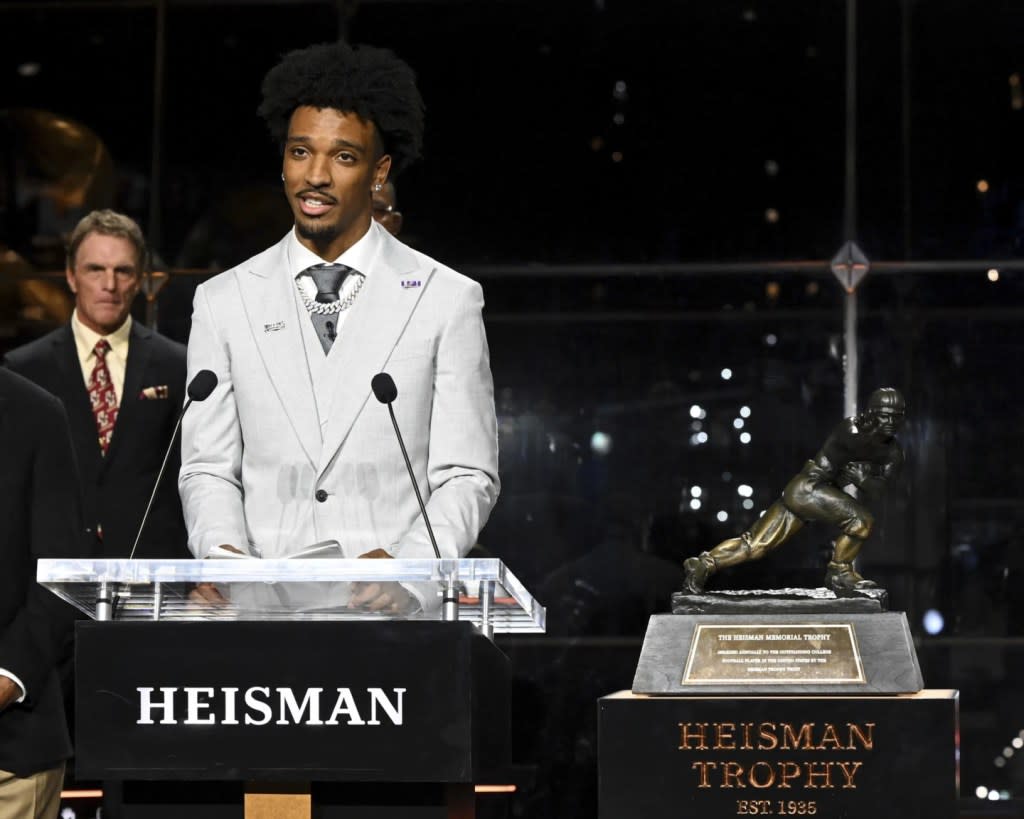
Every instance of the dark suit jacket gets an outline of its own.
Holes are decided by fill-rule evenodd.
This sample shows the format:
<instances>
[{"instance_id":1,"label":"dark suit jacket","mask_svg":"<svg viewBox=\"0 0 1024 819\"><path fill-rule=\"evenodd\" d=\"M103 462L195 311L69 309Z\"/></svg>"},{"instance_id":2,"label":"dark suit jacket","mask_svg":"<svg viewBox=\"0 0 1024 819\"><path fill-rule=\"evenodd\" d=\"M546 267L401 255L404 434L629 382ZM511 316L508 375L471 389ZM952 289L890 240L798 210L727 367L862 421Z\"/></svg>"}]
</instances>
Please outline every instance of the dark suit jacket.
<instances>
[{"instance_id":1,"label":"dark suit jacket","mask_svg":"<svg viewBox=\"0 0 1024 819\"><path fill-rule=\"evenodd\" d=\"M186 348L133 321L121 404L107 455L102 455L70 324L7 354L4 364L60 398L68 414L75 450L83 482L84 521L89 530L102 525L101 556L111 558L128 557L185 397ZM180 463L180 443L176 442L136 554L137 558L191 558L176 484ZM141 399L143 388L166 385L169 397L162 399Z\"/></svg>"},{"instance_id":2,"label":"dark suit jacket","mask_svg":"<svg viewBox=\"0 0 1024 819\"><path fill-rule=\"evenodd\" d=\"M72 608L35 582L36 560L41 557L81 557L88 554L81 522L77 475L65 412L58 400L19 376L0 370L0 451L2 455L0 474L0 666L18 677L27 688L27 699L0 712L0 768L24 776L56 766L71 755L56 664L75 618Z\"/></svg>"}]
</instances>

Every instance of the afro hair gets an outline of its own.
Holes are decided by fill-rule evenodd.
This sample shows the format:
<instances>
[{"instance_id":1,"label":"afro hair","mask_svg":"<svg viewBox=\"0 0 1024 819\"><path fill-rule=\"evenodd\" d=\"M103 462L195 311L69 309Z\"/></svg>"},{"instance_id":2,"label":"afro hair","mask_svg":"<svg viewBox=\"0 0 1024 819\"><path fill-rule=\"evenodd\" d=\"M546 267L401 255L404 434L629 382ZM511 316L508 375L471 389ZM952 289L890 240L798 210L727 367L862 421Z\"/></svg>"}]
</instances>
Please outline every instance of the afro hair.
<instances>
[{"instance_id":1,"label":"afro hair","mask_svg":"<svg viewBox=\"0 0 1024 819\"><path fill-rule=\"evenodd\" d=\"M288 53L265 77L262 86L263 101L257 111L267 124L273 138L280 146L284 144L291 115L299 106L310 106L320 109L328 108L354 113L375 125L386 151L392 157L392 173L397 174L418 158L421 150L424 119L424 106L411 68L389 50L367 46L351 46L343 41L315 45Z\"/></svg>"}]
</instances>

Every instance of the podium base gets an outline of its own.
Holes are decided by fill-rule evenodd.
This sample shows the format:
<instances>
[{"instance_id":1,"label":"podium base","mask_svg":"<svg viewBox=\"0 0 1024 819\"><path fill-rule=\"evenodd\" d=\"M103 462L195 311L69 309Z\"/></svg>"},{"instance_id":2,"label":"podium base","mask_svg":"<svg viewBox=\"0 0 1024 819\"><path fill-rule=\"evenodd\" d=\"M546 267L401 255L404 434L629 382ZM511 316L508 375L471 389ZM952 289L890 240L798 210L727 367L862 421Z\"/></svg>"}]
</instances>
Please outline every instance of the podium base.
<instances>
[{"instance_id":1,"label":"podium base","mask_svg":"<svg viewBox=\"0 0 1024 819\"><path fill-rule=\"evenodd\" d=\"M312 798L309 783L247 783L245 788L244 803L244 819L312 819Z\"/></svg>"},{"instance_id":2,"label":"podium base","mask_svg":"<svg viewBox=\"0 0 1024 819\"><path fill-rule=\"evenodd\" d=\"M474 785L465 783L307 783L253 782L246 783L230 782L135 781L123 783L108 783L120 792L106 809L118 819L219 819L475 819L477 814Z\"/></svg>"}]
</instances>

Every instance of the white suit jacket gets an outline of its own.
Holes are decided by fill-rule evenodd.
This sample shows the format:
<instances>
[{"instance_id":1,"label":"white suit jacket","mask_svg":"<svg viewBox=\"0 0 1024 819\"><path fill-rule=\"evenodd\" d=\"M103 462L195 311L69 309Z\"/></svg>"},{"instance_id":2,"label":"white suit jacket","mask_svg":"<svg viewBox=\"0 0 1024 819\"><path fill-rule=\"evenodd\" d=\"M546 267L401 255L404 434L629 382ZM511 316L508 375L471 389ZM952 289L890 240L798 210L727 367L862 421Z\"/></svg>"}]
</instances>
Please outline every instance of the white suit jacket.
<instances>
[{"instance_id":1,"label":"white suit jacket","mask_svg":"<svg viewBox=\"0 0 1024 819\"><path fill-rule=\"evenodd\" d=\"M294 278L288 273L284 241L200 286L196 291L188 351L188 380L204 368L217 373L218 385L210 397L189 407L182 426L182 463L179 484L192 553L204 558L215 544L230 544L264 558L285 557L305 546L328 539L339 540L347 558L381 547L397 558L434 557L386 407L375 399L370 384L375 373L388 371L399 390L393 405L443 558L463 555L472 547L498 496L497 431L488 350L482 318L483 295L480 285L405 245L374 223L370 228L382 232L382 251L346 319L325 366L326 388L333 391L330 415L320 421L305 355L301 322L310 322L309 314L296 303Z\"/></svg>"}]
</instances>

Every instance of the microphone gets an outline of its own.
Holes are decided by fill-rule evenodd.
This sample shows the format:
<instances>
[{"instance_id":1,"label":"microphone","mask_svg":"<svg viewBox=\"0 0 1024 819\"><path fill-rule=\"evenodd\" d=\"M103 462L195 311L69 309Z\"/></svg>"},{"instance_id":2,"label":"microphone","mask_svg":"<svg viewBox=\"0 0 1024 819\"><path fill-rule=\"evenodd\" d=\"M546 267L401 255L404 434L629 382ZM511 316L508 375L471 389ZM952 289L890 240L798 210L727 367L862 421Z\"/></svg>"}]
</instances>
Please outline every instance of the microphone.
<instances>
[{"instance_id":1,"label":"microphone","mask_svg":"<svg viewBox=\"0 0 1024 819\"><path fill-rule=\"evenodd\" d=\"M407 469L435 555L438 560L442 559L421 495L394 412L392 403L397 397L397 388L391 376L384 371L374 376L371 381L371 387L375 397L381 403L387 405L397 438Z\"/></svg>"},{"instance_id":2,"label":"microphone","mask_svg":"<svg viewBox=\"0 0 1024 819\"><path fill-rule=\"evenodd\" d=\"M201 370L193 378L187 387L188 399L180 412L158 474L128 559L133 559L145 525L148 519L159 486L167 466L171 452L185 413L194 401L203 401L208 398L218 384L217 374L209 370Z\"/></svg>"},{"instance_id":3,"label":"microphone","mask_svg":"<svg viewBox=\"0 0 1024 819\"><path fill-rule=\"evenodd\" d=\"M213 372L209 370L201 370L194 377L187 387L187 393L190 400L185 406L185 410L192 401L203 401L208 398L217 385L218 381L217 375ZM183 408L182 415L185 413Z\"/></svg>"}]
</instances>

